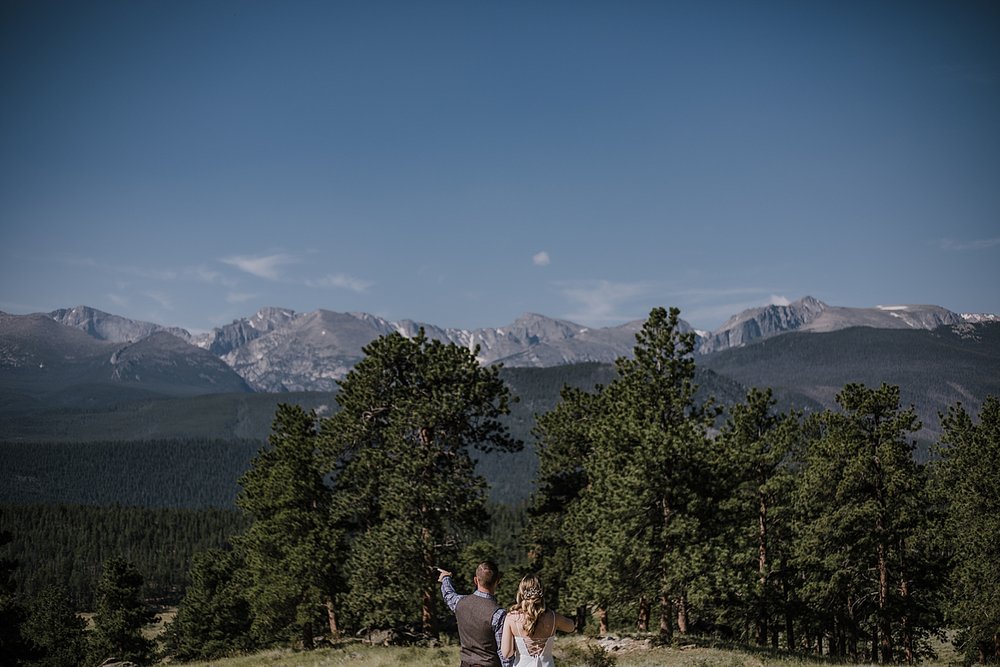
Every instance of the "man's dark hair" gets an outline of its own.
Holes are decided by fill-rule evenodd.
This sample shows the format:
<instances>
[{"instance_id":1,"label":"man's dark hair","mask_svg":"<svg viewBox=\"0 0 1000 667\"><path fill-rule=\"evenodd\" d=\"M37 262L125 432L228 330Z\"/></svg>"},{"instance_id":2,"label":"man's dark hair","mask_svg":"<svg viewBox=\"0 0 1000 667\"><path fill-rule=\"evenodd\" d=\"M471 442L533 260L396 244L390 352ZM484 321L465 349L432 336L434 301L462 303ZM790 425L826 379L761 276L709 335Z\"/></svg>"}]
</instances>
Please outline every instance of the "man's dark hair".
<instances>
[{"instance_id":1,"label":"man's dark hair","mask_svg":"<svg viewBox=\"0 0 1000 667\"><path fill-rule=\"evenodd\" d=\"M487 560L480 563L476 570L476 576L480 584L485 588L493 588L498 582L500 573L496 564L493 561Z\"/></svg>"}]
</instances>

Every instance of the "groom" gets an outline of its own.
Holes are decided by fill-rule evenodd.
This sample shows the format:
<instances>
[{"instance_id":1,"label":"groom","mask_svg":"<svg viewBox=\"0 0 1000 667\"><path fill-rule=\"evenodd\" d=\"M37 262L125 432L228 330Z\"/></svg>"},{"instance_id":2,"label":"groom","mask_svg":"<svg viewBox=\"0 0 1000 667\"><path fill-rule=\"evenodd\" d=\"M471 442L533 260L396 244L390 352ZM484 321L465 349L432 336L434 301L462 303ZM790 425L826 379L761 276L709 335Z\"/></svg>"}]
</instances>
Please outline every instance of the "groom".
<instances>
[{"instance_id":1,"label":"groom","mask_svg":"<svg viewBox=\"0 0 1000 667\"><path fill-rule=\"evenodd\" d=\"M493 561L483 561L478 565L474 579L476 590L470 595L460 595L456 593L451 580L451 572L439 569L439 580L444 601L456 616L461 646L461 667L509 667L510 661L501 657L499 651L506 610L497 603L495 592L499 579L499 570Z\"/></svg>"}]
</instances>

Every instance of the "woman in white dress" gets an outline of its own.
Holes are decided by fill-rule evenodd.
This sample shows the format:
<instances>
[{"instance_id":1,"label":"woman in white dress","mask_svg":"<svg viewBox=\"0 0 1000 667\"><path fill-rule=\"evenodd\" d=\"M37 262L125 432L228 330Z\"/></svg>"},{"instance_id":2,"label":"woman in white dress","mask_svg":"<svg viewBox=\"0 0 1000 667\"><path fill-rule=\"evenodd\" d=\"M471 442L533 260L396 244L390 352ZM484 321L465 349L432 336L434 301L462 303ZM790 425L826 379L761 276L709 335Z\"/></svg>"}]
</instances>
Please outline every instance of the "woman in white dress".
<instances>
[{"instance_id":1,"label":"woman in white dress","mask_svg":"<svg viewBox=\"0 0 1000 667\"><path fill-rule=\"evenodd\" d=\"M536 576L529 574L522 579L519 585L516 600L506 615L502 632L501 651L504 657L508 658L517 653L517 657L513 667L555 667L552 651L556 630L571 632L576 628L574 622L570 619L546 608L541 582Z\"/></svg>"}]
</instances>

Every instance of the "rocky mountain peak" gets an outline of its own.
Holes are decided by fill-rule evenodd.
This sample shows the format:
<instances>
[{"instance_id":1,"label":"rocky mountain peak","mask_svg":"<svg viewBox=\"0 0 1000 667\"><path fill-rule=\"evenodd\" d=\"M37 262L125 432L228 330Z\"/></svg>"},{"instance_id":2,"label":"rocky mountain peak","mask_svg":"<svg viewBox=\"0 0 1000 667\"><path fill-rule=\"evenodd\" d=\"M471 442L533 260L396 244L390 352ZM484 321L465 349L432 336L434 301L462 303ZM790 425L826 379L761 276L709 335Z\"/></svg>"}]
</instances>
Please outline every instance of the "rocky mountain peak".
<instances>
[{"instance_id":1,"label":"rocky mountain peak","mask_svg":"<svg viewBox=\"0 0 1000 667\"><path fill-rule=\"evenodd\" d=\"M175 327L167 327L153 323L129 319L86 306L77 306L72 308L55 310L48 314L50 318L61 324L82 330L93 338L113 342L134 342L147 337L156 332L165 331L185 340L191 340L192 336L186 330Z\"/></svg>"},{"instance_id":2,"label":"rocky mountain peak","mask_svg":"<svg viewBox=\"0 0 1000 667\"><path fill-rule=\"evenodd\" d=\"M262 332L267 332L272 331L286 325L295 319L297 314L294 310L277 307L264 307L257 311L254 316L248 319L247 323L255 329Z\"/></svg>"},{"instance_id":3,"label":"rocky mountain peak","mask_svg":"<svg viewBox=\"0 0 1000 667\"><path fill-rule=\"evenodd\" d=\"M787 305L775 304L745 310L735 315L709 336L703 338L699 350L704 354L732 347L739 347L755 340L799 329L811 322L828 308L827 304L809 295Z\"/></svg>"}]
</instances>

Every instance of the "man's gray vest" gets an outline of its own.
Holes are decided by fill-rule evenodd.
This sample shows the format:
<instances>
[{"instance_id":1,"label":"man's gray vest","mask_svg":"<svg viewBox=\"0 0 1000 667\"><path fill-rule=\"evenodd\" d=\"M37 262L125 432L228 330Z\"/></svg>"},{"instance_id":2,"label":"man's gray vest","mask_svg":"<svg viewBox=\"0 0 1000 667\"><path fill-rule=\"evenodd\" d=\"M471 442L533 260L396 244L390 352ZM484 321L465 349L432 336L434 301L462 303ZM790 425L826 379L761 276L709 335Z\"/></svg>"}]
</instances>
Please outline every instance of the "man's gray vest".
<instances>
[{"instance_id":1,"label":"man's gray vest","mask_svg":"<svg viewBox=\"0 0 1000 667\"><path fill-rule=\"evenodd\" d=\"M463 665L479 665L491 667L500 667L501 663L498 654L498 648L491 619L499 607L494 600L474 595L467 595L457 602L455 610L461 645L460 657Z\"/></svg>"}]
</instances>

